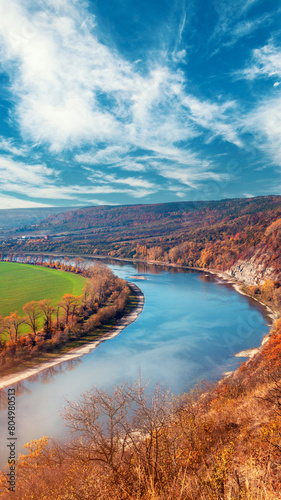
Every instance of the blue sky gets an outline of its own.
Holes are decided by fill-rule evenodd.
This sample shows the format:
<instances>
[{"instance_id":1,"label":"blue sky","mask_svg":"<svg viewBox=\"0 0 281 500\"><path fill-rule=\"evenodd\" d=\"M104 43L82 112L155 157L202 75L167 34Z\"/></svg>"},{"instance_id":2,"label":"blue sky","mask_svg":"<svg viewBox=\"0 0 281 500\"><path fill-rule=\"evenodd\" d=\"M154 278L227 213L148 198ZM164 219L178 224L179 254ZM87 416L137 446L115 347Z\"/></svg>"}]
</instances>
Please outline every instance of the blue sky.
<instances>
[{"instance_id":1,"label":"blue sky","mask_svg":"<svg viewBox=\"0 0 281 500\"><path fill-rule=\"evenodd\" d=\"M42 206L72 206L112 204L156 203L166 201L205 200L273 194L280 194L281 142L281 3L269 0L90 0L0 0L0 208L20 208Z\"/></svg>"}]
</instances>

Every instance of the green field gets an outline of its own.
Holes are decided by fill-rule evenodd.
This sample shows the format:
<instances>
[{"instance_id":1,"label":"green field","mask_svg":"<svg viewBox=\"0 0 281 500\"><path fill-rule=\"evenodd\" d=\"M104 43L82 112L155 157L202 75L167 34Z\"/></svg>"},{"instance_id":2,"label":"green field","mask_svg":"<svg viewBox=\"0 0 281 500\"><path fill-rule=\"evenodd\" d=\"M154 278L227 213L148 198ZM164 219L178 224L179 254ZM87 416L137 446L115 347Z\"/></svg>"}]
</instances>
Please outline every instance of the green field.
<instances>
[{"instance_id":1,"label":"green field","mask_svg":"<svg viewBox=\"0 0 281 500\"><path fill-rule=\"evenodd\" d=\"M0 262L0 315L6 316L11 312L17 310L20 315L23 315L22 307L28 302L33 300L38 301L42 299L51 299L54 305L59 302L65 293L69 293L78 296L81 294L86 282L86 278L72 273L33 265L4 262Z\"/></svg>"}]
</instances>

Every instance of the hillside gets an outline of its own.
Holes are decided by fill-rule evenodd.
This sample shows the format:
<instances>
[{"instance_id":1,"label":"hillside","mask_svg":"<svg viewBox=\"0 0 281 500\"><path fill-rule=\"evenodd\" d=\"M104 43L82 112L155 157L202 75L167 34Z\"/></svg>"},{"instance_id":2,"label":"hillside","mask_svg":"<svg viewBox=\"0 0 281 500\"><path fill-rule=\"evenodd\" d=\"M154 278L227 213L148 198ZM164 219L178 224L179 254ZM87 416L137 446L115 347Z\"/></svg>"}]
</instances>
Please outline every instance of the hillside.
<instances>
[{"instance_id":1,"label":"hillside","mask_svg":"<svg viewBox=\"0 0 281 500\"><path fill-rule=\"evenodd\" d=\"M233 373L213 385L206 383L177 398L171 398L166 390L157 386L152 398L137 384L116 386L109 395L97 388L81 397L78 403L69 403L64 413L66 425L70 428L70 436L66 444L44 437L26 445L29 454L20 457L17 463L17 486L15 494L7 491L7 478L4 474L0 480L4 498L21 500L53 498L58 499L81 498L164 500L206 500L281 500L280 476L281 468L281 322L279 318L257 352ZM271 307L280 317L281 305L281 196L270 196L250 199L228 200L207 202L86 208L53 215L34 228L49 235L48 239L7 240L3 246L2 258L8 256L12 260L24 251L79 253L87 255L104 255L219 270L245 282L244 291ZM107 420L105 427L100 426L100 415Z\"/></svg>"},{"instance_id":2,"label":"hillside","mask_svg":"<svg viewBox=\"0 0 281 500\"><path fill-rule=\"evenodd\" d=\"M148 205L90 207L52 215L32 228L35 232L42 231L50 237L44 240L39 238L22 241L9 240L2 245L3 251L33 251L81 253L91 255L105 255L122 258L134 258L150 261L196 267L211 268L228 272L249 284L254 284L266 279L281 280L280 239L281 196L267 196L247 199L224 200L208 202L185 202Z\"/></svg>"},{"instance_id":3,"label":"hillside","mask_svg":"<svg viewBox=\"0 0 281 500\"><path fill-rule=\"evenodd\" d=\"M132 205L92 207L70 210L65 213L55 213L35 226L35 230L40 229L49 233L60 232L85 232L92 233L88 230L106 231L123 230L127 229L131 235L141 232L145 234L152 230L158 231L163 234L167 233L168 226L174 233L177 229L190 228L197 226L218 223L226 218L225 222L246 215L250 216L258 213L276 209L281 207L281 196L269 196L246 199L222 200L217 201L181 202L167 203L148 205Z\"/></svg>"},{"instance_id":4,"label":"hillside","mask_svg":"<svg viewBox=\"0 0 281 500\"><path fill-rule=\"evenodd\" d=\"M71 208L57 207L51 207L47 208L40 208L18 209L4 209L0 210L0 234L8 230L22 230L26 227L30 228L31 224L32 225L38 224L53 214L57 214L65 211L69 211Z\"/></svg>"},{"instance_id":5,"label":"hillside","mask_svg":"<svg viewBox=\"0 0 281 500\"><path fill-rule=\"evenodd\" d=\"M159 386L150 397L141 381L115 387L110 394L96 387L81 396L78 402L68 401L63 413L66 424L70 432L66 443L45 437L26 444L28 454L20 457L17 463L17 483L15 492L7 492L7 479L4 474L0 475L0 486L3 492L3 499L28 500L62 499L151 500L281 500L280 480L281 462L280 434L281 430L280 376L281 328L280 319L274 329L271 337L256 356L242 365L233 375L214 385L204 384L177 398L172 398L168 390ZM101 415L104 425L100 425Z\"/></svg>"}]
</instances>

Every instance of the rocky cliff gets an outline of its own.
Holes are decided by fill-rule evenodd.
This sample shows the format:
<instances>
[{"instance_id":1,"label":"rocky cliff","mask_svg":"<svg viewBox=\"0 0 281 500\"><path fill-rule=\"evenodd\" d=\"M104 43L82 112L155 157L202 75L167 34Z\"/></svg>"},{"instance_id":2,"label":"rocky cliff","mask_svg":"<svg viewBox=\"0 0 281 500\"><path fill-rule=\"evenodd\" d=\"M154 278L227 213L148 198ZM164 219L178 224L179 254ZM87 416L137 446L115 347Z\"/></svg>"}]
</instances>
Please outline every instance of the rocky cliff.
<instances>
[{"instance_id":1,"label":"rocky cliff","mask_svg":"<svg viewBox=\"0 0 281 500\"><path fill-rule=\"evenodd\" d=\"M232 277L249 285L263 284L266 280L270 279L274 281L281 281L281 256L280 252L281 234L281 219L278 219L267 227L258 244L247 251L243 257L239 259L231 266L227 272Z\"/></svg>"},{"instance_id":2,"label":"rocky cliff","mask_svg":"<svg viewBox=\"0 0 281 500\"><path fill-rule=\"evenodd\" d=\"M275 280L276 278L273 266L265 267L265 263L258 259L256 253L248 260L239 260L228 270L225 272L232 277L248 285L252 285L263 284L265 280L270 279Z\"/></svg>"}]
</instances>

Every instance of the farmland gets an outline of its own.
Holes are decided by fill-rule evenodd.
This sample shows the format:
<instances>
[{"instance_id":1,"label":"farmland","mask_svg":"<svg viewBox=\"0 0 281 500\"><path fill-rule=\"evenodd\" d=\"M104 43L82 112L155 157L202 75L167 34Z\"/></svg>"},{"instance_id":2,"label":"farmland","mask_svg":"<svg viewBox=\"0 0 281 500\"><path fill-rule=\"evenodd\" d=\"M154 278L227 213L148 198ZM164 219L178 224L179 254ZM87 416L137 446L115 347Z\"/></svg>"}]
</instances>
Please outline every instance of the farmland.
<instances>
[{"instance_id":1,"label":"farmland","mask_svg":"<svg viewBox=\"0 0 281 500\"><path fill-rule=\"evenodd\" d=\"M86 281L85 277L68 272L46 268L39 266L6 262L0 262L0 315L6 316L11 312L17 310L21 316L23 313L22 308L28 301L38 301L42 299L51 299L54 305L60 301L64 294L68 293L77 296L81 294Z\"/></svg>"},{"instance_id":2,"label":"farmland","mask_svg":"<svg viewBox=\"0 0 281 500\"><path fill-rule=\"evenodd\" d=\"M59 354L66 350L88 342L110 329L119 318L135 304L135 297L125 281L115 276L108 267L95 265L84 269L61 263L56 262L56 269L34 265L6 262L0 262L0 303L2 299L0 314L0 374L6 374L13 370L19 371L27 367L41 362L53 353Z\"/></svg>"}]
</instances>

